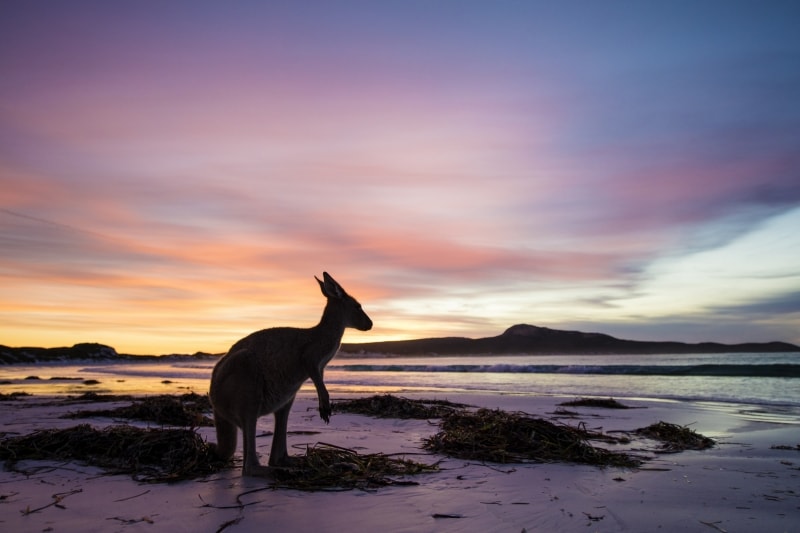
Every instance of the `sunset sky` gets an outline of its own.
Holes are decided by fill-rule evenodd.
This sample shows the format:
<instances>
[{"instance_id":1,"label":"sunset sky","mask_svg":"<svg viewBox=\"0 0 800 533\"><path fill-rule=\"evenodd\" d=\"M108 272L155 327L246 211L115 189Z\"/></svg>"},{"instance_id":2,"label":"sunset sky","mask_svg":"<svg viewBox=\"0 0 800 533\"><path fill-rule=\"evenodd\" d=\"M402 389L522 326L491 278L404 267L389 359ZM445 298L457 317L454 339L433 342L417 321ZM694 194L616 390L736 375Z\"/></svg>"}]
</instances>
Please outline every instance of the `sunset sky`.
<instances>
[{"instance_id":1,"label":"sunset sky","mask_svg":"<svg viewBox=\"0 0 800 533\"><path fill-rule=\"evenodd\" d=\"M171 2L157 1L40 2L3 0L0 14L0 345L59 346L96 340L128 353L220 352L253 330L280 325L312 326L325 303L313 276L328 271L362 303L376 325L370 333L347 331L345 342L444 336L490 337L517 323L600 332L637 340L800 341L800 2L670 1L666 2L402 1Z\"/></svg>"}]
</instances>

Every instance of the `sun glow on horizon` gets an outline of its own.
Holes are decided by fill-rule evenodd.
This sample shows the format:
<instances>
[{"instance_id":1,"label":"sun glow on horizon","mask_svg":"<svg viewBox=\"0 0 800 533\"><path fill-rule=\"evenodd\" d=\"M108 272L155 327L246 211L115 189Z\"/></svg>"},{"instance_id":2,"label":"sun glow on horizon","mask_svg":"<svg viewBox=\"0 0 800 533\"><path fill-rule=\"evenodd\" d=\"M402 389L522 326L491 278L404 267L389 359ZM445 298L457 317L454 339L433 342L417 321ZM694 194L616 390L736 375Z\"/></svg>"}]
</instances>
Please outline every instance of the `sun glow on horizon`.
<instances>
[{"instance_id":1,"label":"sun glow on horizon","mask_svg":"<svg viewBox=\"0 0 800 533\"><path fill-rule=\"evenodd\" d=\"M640 340L800 342L800 271L798 155L800 81L792 58L800 52L795 4L703 6L585 4L580 17L562 5L405 2L399 5L312 2L313 6L197 2L190 6L78 1L42 9L21 1L0 5L0 344L50 346L100 341L128 354L220 352L251 331L274 326L312 326L325 306L313 276L327 270L362 303L376 325L371 332L347 331L345 343L446 336L491 337L518 323L597 331Z\"/></svg>"}]
</instances>

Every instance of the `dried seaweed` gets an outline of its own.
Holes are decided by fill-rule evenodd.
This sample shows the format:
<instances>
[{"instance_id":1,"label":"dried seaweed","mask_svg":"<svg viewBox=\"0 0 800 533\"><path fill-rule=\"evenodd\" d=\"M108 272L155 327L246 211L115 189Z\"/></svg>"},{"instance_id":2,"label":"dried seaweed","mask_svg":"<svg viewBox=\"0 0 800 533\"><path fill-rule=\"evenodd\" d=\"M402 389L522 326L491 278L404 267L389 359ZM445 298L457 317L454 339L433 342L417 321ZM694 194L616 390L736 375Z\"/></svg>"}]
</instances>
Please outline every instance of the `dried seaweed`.
<instances>
[{"instance_id":1,"label":"dried seaweed","mask_svg":"<svg viewBox=\"0 0 800 533\"><path fill-rule=\"evenodd\" d=\"M0 459L5 461L6 467L10 469L20 460L44 460L77 461L104 469L111 474L128 474L138 481L153 483L172 482L206 476L224 468L228 464L218 459L209 445L195 431L186 429L144 429L126 425L111 426L102 430L83 424L65 429L45 429L26 435L7 438L0 441Z\"/></svg>"},{"instance_id":2,"label":"dried seaweed","mask_svg":"<svg viewBox=\"0 0 800 533\"><path fill-rule=\"evenodd\" d=\"M12 392L7 394L5 393L0 393L0 401L10 401L20 399L20 398L30 396L30 394L26 392Z\"/></svg>"},{"instance_id":3,"label":"dried seaweed","mask_svg":"<svg viewBox=\"0 0 800 533\"><path fill-rule=\"evenodd\" d=\"M663 442L659 451L660 453L675 453L687 450L702 450L711 448L715 446L715 441L696 432L687 427L661 421L644 428L637 429L632 433Z\"/></svg>"},{"instance_id":4,"label":"dried seaweed","mask_svg":"<svg viewBox=\"0 0 800 533\"><path fill-rule=\"evenodd\" d=\"M308 447L304 456L295 457L296 464L291 468L273 468L273 487L278 488L286 488L307 491L337 491L357 489L368 490L389 485L418 485L414 481L394 479L388 476L410 476L437 471L438 465L420 463L404 458L393 457L383 454L359 454L352 450L328 444L320 443Z\"/></svg>"},{"instance_id":5,"label":"dried seaweed","mask_svg":"<svg viewBox=\"0 0 800 533\"><path fill-rule=\"evenodd\" d=\"M438 433L424 440L423 447L436 453L458 458L501 463L524 462L573 462L598 466L635 467L643 462L638 457L593 446L589 441L616 444L631 442L625 439L588 431L581 424L577 427L536 418L526 414L487 409L467 410L468 406L440 400L414 400L388 395L377 395L372 397L336 402L334 410L383 417L431 419L440 418ZM111 473L124 473L144 482L168 482L208 475L226 466L193 429L144 429L121 425L98 430L86 424L63 430L42 430L28 435L0 440L0 458L8 466L25 459L80 461L100 467ZM305 456L296 458L297 467L274 469L273 487L311 491L328 490L372 490L380 486L417 483L403 478L425 472L437 471L439 467L381 454L359 454L351 450L326 444L318 444L307 448ZM69 417L106 416L154 421L160 424L196 427L212 423L203 413L211 410L208 397L191 393L180 396L163 395L136 399L131 405L114 409L73 413ZM714 441L684 427L660 422L630 433L664 442L661 452L674 452L690 449L704 449L714 446ZM84 395L86 401L94 401L94 396ZM112 396L103 400L120 400Z\"/></svg>"},{"instance_id":6,"label":"dried seaweed","mask_svg":"<svg viewBox=\"0 0 800 533\"><path fill-rule=\"evenodd\" d=\"M434 452L458 458L502 463L519 462L555 462L562 461L604 466L635 467L642 462L627 455L592 446L587 441L595 435L582 429L530 417L522 413L510 413L499 410L480 409L475 412L454 412L444 417L440 424L440 432L424 441L423 447Z\"/></svg>"},{"instance_id":7,"label":"dried seaweed","mask_svg":"<svg viewBox=\"0 0 800 533\"><path fill-rule=\"evenodd\" d=\"M381 418L419 419L440 418L470 406L443 400L419 400L400 397L389 394L375 395L370 397L338 401L333 403L333 411L338 412L343 412L359 414Z\"/></svg>"},{"instance_id":8,"label":"dried seaweed","mask_svg":"<svg viewBox=\"0 0 800 533\"><path fill-rule=\"evenodd\" d=\"M582 407L591 407L613 409L631 409L631 407L623 404L620 402L612 398L605 399L597 398L576 398L578 399L557 404L561 406Z\"/></svg>"},{"instance_id":9,"label":"dried seaweed","mask_svg":"<svg viewBox=\"0 0 800 533\"><path fill-rule=\"evenodd\" d=\"M769 448L771 449L777 450L794 451L800 451L800 444L794 446L790 445L774 445Z\"/></svg>"},{"instance_id":10,"label":"dried seaweed","mask_svg":"<svg viewBox=\"0 0 800 533\"><path fill-rule=\"evenodd\" d=\"M104 394L96 393L98 392L89 391L76 396L70 396L66 398L50 404L49 405L84 403L98 403L114 401L129 401L134 399L134 397L130 395Z\"/></svg>"},{"instance_id":11,"label":"dried seaweed","mask_svg":"<svg viewBox=\"0 0 800 533\"><path fill-rule=\"evenodd\" d=\"M83 410L65 415L61 418L88 418L100 416L105 417L131 419L153 422L162 425L195 427L206 426L213 426L213 421L203 413L211 411L211 406L207 395L199 395L195 393L189 393L178 396L168 395L150 396L135 400L131 405L111 409L99 410Z\"/></svg>"}]
</instances>

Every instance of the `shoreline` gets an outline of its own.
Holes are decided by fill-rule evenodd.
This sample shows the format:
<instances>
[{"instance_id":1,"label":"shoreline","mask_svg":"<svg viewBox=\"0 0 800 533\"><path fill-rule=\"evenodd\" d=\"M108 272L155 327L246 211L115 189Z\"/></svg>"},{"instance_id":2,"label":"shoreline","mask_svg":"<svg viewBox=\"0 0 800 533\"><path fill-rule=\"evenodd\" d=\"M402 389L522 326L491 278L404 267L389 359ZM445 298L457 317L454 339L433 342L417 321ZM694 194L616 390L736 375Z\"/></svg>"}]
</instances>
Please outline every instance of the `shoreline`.
<instances>
[{"instance_id":1,"label":"shoreline","mask_svg":"<svg viewBox=\"0 0 800 533\"><path fill-rule=\"evenodd\" d=\"M333 361L326 370L326 383L333 394L370 394L376 392L442 394L517 394L535 396L552 394L577 397L588 395L619 398L659 398L681 401L764 405L800 409L800 399L791 384L797 379L784 376L772 377L778 367L790 366L793 373L800 367L792 357L757 357L743 360L704 356L654 361L652 365L638 357L605 359L576 358L565 361L557 357L512 357L495 361L466 357L423 361L399 358L385 369L386 361L371 359ZM213 362L164 361L159 362L23 365L4 367L3 377L0 381L0 393L28 392L38 395L73 395L91 392L102 394L172 394L190 391L206 394ZM312 393L313 387L308 383L303 390Z\"/></svg>"},{"instance_id":2,"label":"shoreline","mask_svg":"<svg viewBox=\"0 0 800 533\"><path fill-rule=\"evenodd\" d=\"M756 528L764 532L792 530L800 504L800 450L795 449L800 416L766 408L755 414L734 405L640 399L622 400L634 409L569 408L579 414L559 418L556 405L573 397L446 393L402 393L407 398L443 399L491 409L528 413L534 416L606 432L631 430L659 421L686 426L718 442L711 450L655 455L650 444L638 441L631 443L652 458L639 468L629 469L562 463L508 464L483 463L438 456L421 449L421 440L436 432L434 421L370 417L336 412L327 426L318 419L315 394L303 391L295 404L289 422L291 454L302 454L306 446L322 442L366 453L401 454L421 463L440 461L441 471L413 477L419 485L382 487L374 491L314 492L270 488L265 480L240 477L240 464L208 477L169 485L140 484L123 475L106 476L100 469L72 462L26 461L21 465L28 473L0 470L0 526L10 531L154 530L246 532L267 529L301 531L569 531L742 531ZM99 428L121 422L105 418L79 420L58 418L78 405L61 405L38 396L0 403L0 431L6 437L45 428L64 428L87 422ZM265 435L257 440L262 463L267 461L271 438ZM262 435L272 431L272 416L260 418L258 428ZM206 440L215 441L214 428L202 427L198 431ZM334 400L367 396L363 394L334 394ZM123 421L134 426L147 427L146 423ZM235 458L241 461L241 442Z\"/></svg>"}]
</instances>

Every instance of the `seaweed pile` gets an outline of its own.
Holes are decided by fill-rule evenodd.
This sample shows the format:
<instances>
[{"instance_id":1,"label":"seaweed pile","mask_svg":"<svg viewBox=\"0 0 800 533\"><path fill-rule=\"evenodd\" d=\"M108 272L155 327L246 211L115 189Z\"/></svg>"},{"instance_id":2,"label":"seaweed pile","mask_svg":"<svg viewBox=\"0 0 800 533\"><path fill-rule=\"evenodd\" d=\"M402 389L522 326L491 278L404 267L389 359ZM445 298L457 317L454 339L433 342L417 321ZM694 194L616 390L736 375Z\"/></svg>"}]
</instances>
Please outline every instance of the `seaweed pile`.
<instances>
[{"instance_id":1,"label":"seaweed pile","mask_svg":"<svg viewBox=\"0 0 800 533\"><path fill-rule=\"evenodd\" d=\"M631 407L623 404L620 402L612 398L605 399L595 398L577 398L577 399L557 404L561 406L582 407L591 407L611 409L631 409Z\"/></svg>"},{"instance_id":2,"label":"seaweed pile","mask_svg":"<svg viewBox=\"0 0 800 533\"><path fill-rule=\"evenodd\" d=\"M103 394L92 391L88 391L76 396L69 396L65 399L49 405L62 404L96 403L116 401L130 401L134 399L134 396L130 395L116 394Z\"/></svg>"},{"instance_id":3,"label":"seaweed pile","mask_svg":"<svg viewBox=\"0 0 800 533\"><path fill-rule=\"evenodd\" d=\"M511 413L499 410L480 409L475 412L454 412L444 417L440 424L440 432L424 440L423 447L428 450L457 458L501 463L548 462L564 461L599 466L635 467L641 464L640 460L630 456L590 445L587 440L595 438L609 441L608 436L591 433L586 430L531 417L521 413Z\"/></svg>"},{"instance_id":4,"label":"seaweed pile","mask_svg":"<svg viewBox=\"0 0 800 533\"><path fill-rule=\"evenodd\" d=\"M6 468L12 469L19 460L77 460L89 465L100 467L110 474L128 474L138 481L152 483L172 482L206 476L224 468L229 464L218 459L209 444L195 431L186 429L144 429L126 425L111 426L101 430L84 424L65 429L45 429L26 435L0 440L0 459L5 461Z\"/></svg>"},{"instance_id":5,"label":"seaweed pile","mask_svg":"<svg viewBox=\"0 0 800 533\"><path fill-rule=\"evenodd\" d=\"M195 393L189 393L178 396L170 395L151 396L137 399L130 405L112 409L98 410L84 410L64 415L63 418L79 418L104 417L130 419L152 422L162 425L171 426L183 426L188 427L213 426L213 421L203 413L211 412L211 406L207 395L199 395ZM115 399L111 397L104 400Z\"/></svg>"},{"instance_id":6,"label":"seaweed pile","mask_svg":"<svg viewBox=\"0 0 800 533\"><path fill-rule=\"evenodd\" d=\"M663 442L658 452L663 453L676 453L687 450L703 450L711 448L715 446L715 441L696 432L686 427L661 421L644 428L637 429L632 433Z\"/></svg>"},{"instance_id":7,"label":"seaweed pile","mask_svg":"<svg viewBox=\"0 0 800 533\"><path fill-rule=\"evenodd\" d=\"M415 400L389 395L376 396L334 403L334 410L378 417L427 419L439 418L439 432L423 440L423 449L442 455L463 459L498 463L569 462L605 467L637 468L644 461L641 457L591 445L600 441L613 445L629 444L631 434L660 441L659 453L672 453L690 449L701 450L715 446L714 440L678 425L661 422L614 437L587 430L583 424L572 426L533 417L525 413L486 409L469 409L466 405L440 400ZM231 465L215 456L214 449L195 431L199 425L213 425L205 413L211 410L208 397L190 393L179 396L162 395L135 399L131 405L100 411L82 411L66 415L70 418L103 416L144 420L178 428L143 429L127 425L115 425L101 430L85 424L66 429L47 429L0 440L0 458L10 470L21 460L78 461L101 468L111 474L127 474L142 482L171 482L207 476ZM359 454L352 450L319 442L306 448L305 456L295 457L293 468L274 468L271 487L309 491L330 490L373 490L381 486L418 484L405 477L438 470L438 464L425 464L407 460L406 455ZM121 399L104 397L102 401ZM93 396L84 401L95 401Z\"/></svg>"},{"instance_id":8,"label":"seaweed pile","mask_svg":"<svg viewBox=\"0 0 800 533\"><path fill-rule=\"evenodd\" d=\"M800 451L800 444L794 446L790 445L774 445L769 448L771 449L777 450L796 451Z\"/></svg>"},{"instance_id":9,"label":"seaweed pile","mask_svg":"<svg viewBox=\"0 0 800 533\"><path fill-rule=\"evenodd\" d=\"M12 392L7 394L5 393L0 393L0 401L9 401L16 400L20 398L30 396L30 394L26 392Z\"/></svg>"},{"instance_id":10,"label":"seaweed pile","mask_svg":"<svg viewBox=\"0 0 800 533\"><path fill-rule=\"evenodd\" d=\"M332 407L335 412L344 412L365 415L380 418L420 419L439 418L461 410L469 406L465 404L454 403L446 400L414 400L387 394L368 397L334 402Z\"/></svg>"},{"instance_id":11,"label":"seaweed pile","mask_svg":"<svg viewBox=\"0 0 800 533\"><path fill-rule=\"evenodd\" d=\"M390 485L418 485L415 481L393 479L388 476L408 476L437 471L439 466L415 462L404 458L397 458L382 454L359 454L352 450L328 444L319 443L313 446L308 447L304 456L294 458L297 464L290 468L273 468L273 487L278 488L286 488L307 491L340 491L356 489L367 490Z\"/></svg>"}]
</instances>

